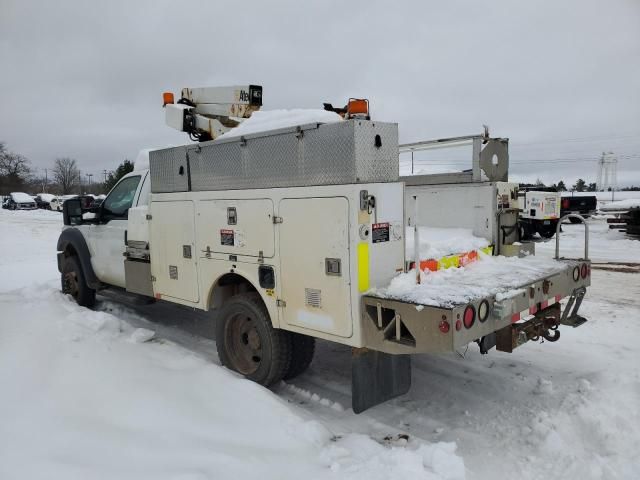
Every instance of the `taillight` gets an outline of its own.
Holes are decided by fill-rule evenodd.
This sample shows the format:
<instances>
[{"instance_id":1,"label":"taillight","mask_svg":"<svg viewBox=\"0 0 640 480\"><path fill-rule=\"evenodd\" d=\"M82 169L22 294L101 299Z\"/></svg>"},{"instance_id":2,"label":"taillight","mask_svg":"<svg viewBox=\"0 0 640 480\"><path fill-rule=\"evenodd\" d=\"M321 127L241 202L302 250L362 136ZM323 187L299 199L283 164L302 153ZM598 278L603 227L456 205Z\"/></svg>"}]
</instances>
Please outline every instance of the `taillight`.
<instances>
[{"instance_id":1,"label":"taillight","mask_svg":"<svg viewBox=\"0 0 640 480\"><path fill-rule=\"evenodd\" d=\"M580 278L580 267L576 266L576 268L575 266L572 273L573 279L573 280L577 282Z\"/></svg>"},{"instance_id":2,"label":"taillight","mask_svg":"<svg viewBox=\"0 0 640 480\"><path fill-rule=\"evenodd\" d=\"M449 332L450 328L450 324L445 320L441 320L439 324L439 330L443 333L445 334Z\"/></svg>"},{"instance_id":3,"label":"taillight","mask_svg":"<svg viewBox=\"0 0 640 480\"><path fill-rule=\"evenodd\" d=\"M567 209L569 208L570 204L570 200L567 198L562 200L562 208Z\"/></svg>"},{"instance_id":4,"label":"taillight","mask_svg":"<svg viewBox=\"0 0 640 480\"><path fill-rule=\"evenodd\" d=\"M471 305L470 305L465 308L463 316L463 320L465 328L470 329L473 325L475 321L475 308Z\"/></svg>"},{"instance_id":5,"label":"taillight","mask_svg":"<svg viewBox=\"0 0 640 480\"><path fill-rule=\"evenodd\" d=\"M582 264L581 271L581 275L582 279L586 279L586 278L588 274L588 269L587 264Z\"/></svg>"},{"instance_id":6,"label":"taillight","mask_svg":"<svg viewBox=\"0 0 640 480\"><path fill-rule=\"evenodd\" d=\"M480 322L483 322L487 320L489 312L489 304L487 300L485 298L480 304L478 308L478 318Z\"/></svg>"}]
</instances>

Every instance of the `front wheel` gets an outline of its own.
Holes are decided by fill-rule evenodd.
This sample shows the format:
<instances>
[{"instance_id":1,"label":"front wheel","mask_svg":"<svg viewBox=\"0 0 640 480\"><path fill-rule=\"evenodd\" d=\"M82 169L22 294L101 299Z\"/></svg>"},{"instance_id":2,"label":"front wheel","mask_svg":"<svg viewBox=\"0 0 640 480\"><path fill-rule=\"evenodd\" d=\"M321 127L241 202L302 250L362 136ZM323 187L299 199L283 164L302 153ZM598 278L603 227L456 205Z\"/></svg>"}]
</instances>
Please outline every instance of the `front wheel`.
<instances>
[{"instance_id":1,"label":"front wheel","mask_svg":"<svg viewBox=\"0 0 640 480\"><path fill-rule=\"evenodd\" d=\"M216 322L216 341L218 353L221 362L224 366L241 374L253 381L265 386L269 386L282 380L289 368L291 357L291 339L288 332L273 328L267 309L259 295L254 293L236 295L227 301L220 309L219 317Z\"/></svg>"},{"instance_id":2,"label":"front wheel","mask_svg":"<svg viewBox=\"0 0 640 480\"><path fill-rule=\"evenodd\" d=\"M85 280L84 274L76 256L65 257L62 269L61 278L62 293L71 295L78 304L78 305L90 308L95 305L95 301L96 291L88 286Z\"/></svg>"}]
</instances>

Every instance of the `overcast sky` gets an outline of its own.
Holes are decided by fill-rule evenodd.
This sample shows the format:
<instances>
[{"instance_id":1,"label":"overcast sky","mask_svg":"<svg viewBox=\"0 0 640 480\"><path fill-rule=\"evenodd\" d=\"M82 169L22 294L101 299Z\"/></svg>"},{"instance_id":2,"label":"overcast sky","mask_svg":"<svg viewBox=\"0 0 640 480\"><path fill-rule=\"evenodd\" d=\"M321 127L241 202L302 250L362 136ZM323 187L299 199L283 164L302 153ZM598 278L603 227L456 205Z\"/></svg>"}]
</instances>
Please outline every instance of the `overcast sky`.
<instances>
[{"instance_id":1,"label":"overcast sky","mask_svg":"<svg viewBox=\"0 0 640 480\"><path fill-rule=\"evenodd\" d=\"M369 97L373 119L398 122L401 142L476 133L487 123L493 135L511 138L511 179L574 182L578 176L595 182L598 156L605 150L617 153L619 183L640 185L640 0L466 1L242 1L58 1L0 0L0 138L11 150L25 154L38 169L50 168L57 156L75 157L83 171L95 174L94 181L103 169L113 169L125 158L134 159L141 148L189 142L186 136L165 127L160 93L185 87L252 83L264 86L264 109L321 107L324 101L343 105L348 97Z\"/></svg>"}]
</instances>

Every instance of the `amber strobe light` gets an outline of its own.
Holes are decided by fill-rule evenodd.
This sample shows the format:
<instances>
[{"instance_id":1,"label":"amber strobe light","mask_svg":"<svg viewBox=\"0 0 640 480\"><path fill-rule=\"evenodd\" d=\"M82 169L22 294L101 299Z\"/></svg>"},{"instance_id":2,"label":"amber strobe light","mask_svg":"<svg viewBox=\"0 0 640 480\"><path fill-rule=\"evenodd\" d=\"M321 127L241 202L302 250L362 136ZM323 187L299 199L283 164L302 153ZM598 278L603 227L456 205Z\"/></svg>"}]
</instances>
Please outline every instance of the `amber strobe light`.
<instances>
[{"instance_id":1,"label":"amber strobe light","mask_svg":"<svg viewBox=\"0 0 640 480\"><path fill-rule=\"evenodd\" d=\"M163 95L163 106L165 106L168 104L174 104L174 96L172 92L164 92Z\"/></svg>"},{"instance_id":2,"label":"amber strobe light","mask_svg":"<svg viewBox=\"0 0 640 480\"><path fill-rule=\"evenodd\" d=\"M350 98L347 107L347 113L348 117L354 116L356 115L360 115L368 117L369 115L369 103L368 99L360 99Z\"/></svg>"}]
</instances>

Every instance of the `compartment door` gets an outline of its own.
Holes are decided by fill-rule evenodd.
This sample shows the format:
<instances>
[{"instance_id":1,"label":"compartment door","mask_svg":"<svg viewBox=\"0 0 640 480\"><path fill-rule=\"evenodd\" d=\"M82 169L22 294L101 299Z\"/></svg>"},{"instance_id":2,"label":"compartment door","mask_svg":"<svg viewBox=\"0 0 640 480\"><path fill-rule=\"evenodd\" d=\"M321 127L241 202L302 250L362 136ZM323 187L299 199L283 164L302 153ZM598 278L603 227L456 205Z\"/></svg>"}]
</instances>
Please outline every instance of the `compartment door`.
<instances>
[{"instance_id":1,"label":"compartment door","mask_svg":"<svg viewBox=\"0 0 640 480\"><path fill-rule=\"evenodd\" d=\"M155 278L153 293L197 303L199 297L196 261L194 215L194 203L190 201L172 201L170 202L152 202L150 209L152 216L150 223L150 239L151 273Z\"/></svg>"},{"instance_id":2,"label":"compartment door","mask_svg":"<svg viewBox=\"0 0 640 480\"><path fill-rule=\"evenodd\" d=\"M279 251L281 264L280 285L280 298L286 302L286 306L282 308L284 323L342 337L350 337L352 333L349 234L349 204L345 197L327 198L283 199L279 205L279 214L284 221L279 226Z\"/></svg>"}]
</instances>

